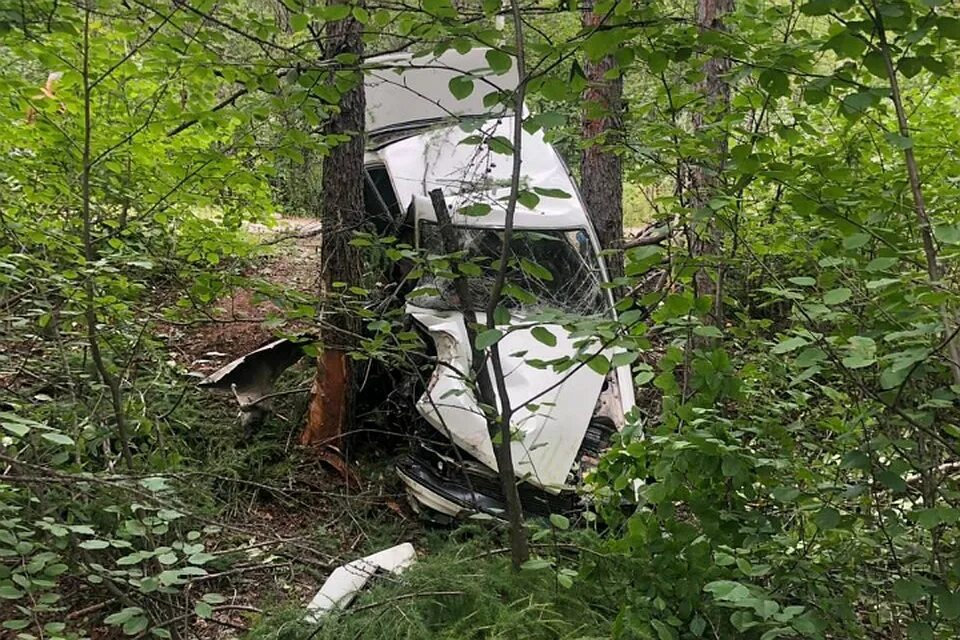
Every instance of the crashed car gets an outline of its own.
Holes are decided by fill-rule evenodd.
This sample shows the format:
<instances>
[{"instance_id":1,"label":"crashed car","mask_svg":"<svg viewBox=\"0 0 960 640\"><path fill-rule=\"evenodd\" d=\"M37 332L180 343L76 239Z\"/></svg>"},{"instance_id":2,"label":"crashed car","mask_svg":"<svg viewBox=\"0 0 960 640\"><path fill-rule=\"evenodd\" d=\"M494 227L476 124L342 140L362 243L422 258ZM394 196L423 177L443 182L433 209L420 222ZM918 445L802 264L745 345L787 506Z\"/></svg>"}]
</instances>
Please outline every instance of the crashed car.
<instances>
[{"instance_id":1,"label":"crashed car","mask_svg":"<svg viewBox=\"0 0 960 640\"><path fill-rule=\"evenodd\" d=\"M583 343L558 324L537 324L556 337L552 346L538 340L528 321L542 308L555 308L574 315L592 316L615 313L597 237L567 167L541 133L523 133L521 185L546 195L530 206L516 204L511 262L540 265L553 277L535 279L517 268L506 280L520 280L533 299L528 305L514 299L500 349L516 435L510 444L524 508L534 514L567 511L577 507L576 486L609 442L610 435L624 427L625 416L634 404L632 378L628 365L601 375L586 365L562 370L541 365L574 354ZM512 138L514 114L491 111L483 97L491 92L511 92L517 84L516 70L495 76L487 66L483 49L461 54L449 52L437 57L394 56L373 60L376 67L367 80L368 175L377 192L367 196L402 216L412 228L416 246L429 253L443 254L436 209L427 194L440 188L461 248L471 257L493 261L500 255L511 181L512 156L496 153L494 141ZM467 374L474 365L462 301L451 303L450 283L428 282L437 294L408 297L405 309L435 348L437 366L416 406L421 417L448 442L442 446L427 437L396 469L416 507L450 517L481 511L496 514L504 509L490 429ZM487 274L466 278L477 321L482 323L492 280ZM447 87L453 77L471 76L476 90L465 98L454 98Z\"/></svg>"},{"instance_id":2,"label":"crashed car","mask_svg":"<svg viewBox=\"0 0 960 640\"><path fill-rule=\"evenodd\" d=\"M567 512L583 507L576 489L617 431L622 430L635 399L629 365L616 368L604 375L587 366L543 366L583 351L591 338L571 335L564 323L544 321L543 310L559 310L565 318L614 317L613 301L595 230L567 168L541 132L523 132L521 147L521 185L542 195L538 199L516 203L510 265L536 265L535 269L511 268L506 280L527 293L509 299L503 337L499 343L505 383L513 413L512 454L523 508L534 515ZM422 57L400 54L371 59L366 81L367 133L365 207L370 218L380 221L380 231L394 232L428 254L444 255L440 224L451 224L459 248L467 257L492 266L500 256L511 188L512 156L497 152L497 141L512 139L515 116L504 107L489 107L488 93L509 96L519 82L515 68L496 75L488 66L484 49ZM489 270L461 279L471 293L471 310L454 294L452 283L427 275L415 290L406 290L405 310L432 349L434 369L415 405L426 433L396 467L415 508L439 520L481 512L496 516L505 510L490 429L471 382L475 363L465 312L483 324L492 282ZM208 377L203 386L232 390L248 420L262 417L260 398L269 397L273 380L303 353L293 340L277 340L241 358ZM452 79L469 76L475 91L454 98L449 88ZM441 192L447 220L439 220L431 192ZM546 330L552 339L537 340Z\"/></svg>"}]
</instances>

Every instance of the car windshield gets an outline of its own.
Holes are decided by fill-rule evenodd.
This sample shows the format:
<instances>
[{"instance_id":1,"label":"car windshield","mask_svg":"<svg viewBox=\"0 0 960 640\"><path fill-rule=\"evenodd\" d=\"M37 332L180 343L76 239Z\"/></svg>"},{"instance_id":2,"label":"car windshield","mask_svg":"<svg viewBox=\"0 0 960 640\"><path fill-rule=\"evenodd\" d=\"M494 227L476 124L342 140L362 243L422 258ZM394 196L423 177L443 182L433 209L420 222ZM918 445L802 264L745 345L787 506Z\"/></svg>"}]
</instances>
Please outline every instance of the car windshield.
<instances>
[{"instance_id":1,"label":"car windshield","mask_svg":"<svg viewBox=\"0 0 960 640\"><path fill-rule=\"evenodd\" d=\"M515 230L512 236L504 289L504 303L507 308L529 311L552 308L582 315L602 314L608 307L602 287L602 272L588 233L583 229L568 230ZM455 227L459 249L466 252L462 270L474 310L486 309L496 276L503 239L503 229ZM449 310L462 308L450 279L429 274L420 282L421 295L415 299L415 304L429 308ZM420 224L420 247L435 255L444 255L437 223L423 220Z\"/></svg>"}]
</instances>

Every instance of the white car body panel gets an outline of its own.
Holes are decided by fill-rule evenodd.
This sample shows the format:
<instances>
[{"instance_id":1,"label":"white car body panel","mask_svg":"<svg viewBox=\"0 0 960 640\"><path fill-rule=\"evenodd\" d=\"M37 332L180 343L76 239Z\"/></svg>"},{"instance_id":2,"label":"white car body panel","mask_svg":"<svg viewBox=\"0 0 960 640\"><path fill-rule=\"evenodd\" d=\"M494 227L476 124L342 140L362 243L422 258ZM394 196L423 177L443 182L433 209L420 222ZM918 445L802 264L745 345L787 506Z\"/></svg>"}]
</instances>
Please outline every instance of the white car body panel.
<instances>
[{"instance_id":1,"label":"white car body panel","mask_svg":"<svg viewBox=\"0 0 960 640\"><path fill-rule=\"evenodd\" d=\"M490 116L492 109L483 104L483 96L498 90L512 90L518 85L518 76L515 63L508 72L497 75L492 72L486 60L487 49L477 48L462 54L451 50L437 56L427 55L414 57L409 52L373 57L366 62L365 93L367 106L366 117L367 134L375 134L393 128L463 116ZM459 99L454 97L448 88L451 78L467 75L474 79L474 90L470 95Z\"/></svg>"},{"instance_id":2,"label":"white car body panel","mask_svg":"<svg viewBox=\"0 0 960 640\"><path fill-rule=\"evenodd\" d=\"M535 340L528 329L510 330L499 343L505 383L514 413L512 426L517 435L511 444L515 470L518 476L551 493L557 493L563 489L597 403L605 377L586 366L575 366L562 372L532 366L525 361L532 359L549 360L571 355L576 352L575 342L561 326L542 325L557 337L557 344L551 347ZM408 303L407 311L427 329L436 344L440 364L427 392L417 402L417 408L428 422L487 467L496 471L497 464L487 422L481 411L474 393L464 381L462 372L469 372L473 359L462 312L418 308ZM483 314L478 314L478 321L483 322ZM629 376L629 369L620 374Z\"/></svg>"},{"instance_id":3,"label":"white car body panel","mask_svg":"<svg viewBox=\"0 0 960 640\"><path fill-rule=\"evenodd\" d=\"M501 228L505 225L505 203L510 193L510 181L512 170L512 156L492 153L487 149L463 141L476 134L452 125L392 143L380 150L378 156L384 164L396 190L398 202L405 207L417 198L425 198L424 204L417 207L417 219L436 220L427 196L430 191L439 188L444 192L454 225ZM514 226L520 229L587 229L592 236L593 230L576 187L565 166L553 147L545 141L541 132L531 134L524 132L521 144L521 186L559 190L569 195L565 197L542 197L534 210L517 203ZM512 137L514 117L504 117L484 132L492 136ZM484 216L465 216L457 212L462 206L480 201L492 206L492 210Z\"/></svg>"},{"instance_id":4,"label":"white car body panel","mask_svg":"<svg viewBox=\"0 0 960 640\"><path fill-rule=\"evenodd\" d=\"M307 605L308 614L305 619L308 623L317 624L329 613L347 608L356 596L377 573L384 572L399 574L414 563L417 557L415 549L411 543L406 542L345 564L335 569L327 579L320 590Z\"/></svg>"}]
</instances>

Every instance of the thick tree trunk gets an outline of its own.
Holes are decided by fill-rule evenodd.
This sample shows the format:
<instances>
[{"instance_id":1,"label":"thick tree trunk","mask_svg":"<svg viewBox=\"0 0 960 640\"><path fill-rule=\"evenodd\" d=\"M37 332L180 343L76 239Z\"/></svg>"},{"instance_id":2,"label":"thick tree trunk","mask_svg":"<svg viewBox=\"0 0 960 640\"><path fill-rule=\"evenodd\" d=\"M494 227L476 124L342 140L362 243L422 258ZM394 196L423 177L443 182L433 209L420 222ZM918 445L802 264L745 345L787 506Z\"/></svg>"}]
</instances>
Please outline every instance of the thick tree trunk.
<instances>
[{"instance_id":1,"label":"thick tree trunk","mask_svg":"<svg viewBox=\"0 0 960 640\"><path fill-rule=\"evenodd\" d=\"M332 286L336 283L359 284L362 273L362 262L358 249L349 244L352 232L357 229L363 217L364 151L364 128L365 102L362 75L357 71L356 85L341 96L339 112L330 119L325 130L326 135L349 135L350 139L336 145L323 161L321 219L322 227L321 266L321 292L324 302L321 335L323 346L312 391L306 426L301 436L301 445L338 445L340 437L348 427L352 414L353 375L349 353L355 346L360 327L357 317L346 310L338 297L342 289ZM361 24L349 16L344 20L327 24L325 48L328 61L343 53L363 55ZM341 4L336 0L330 0L330 4Z\"/></svg>"},{"instance_id":2,"label":"thick tree trunk","mask_svg":"<svg viewBox=\"0 0 960 640\"><path fill-rule=\"evenodd\" d=\"M725 133L718 131L711 147L716 152L712 156L695 159L689 168L687 180L688 206L693 212L693 218L688 225L688 240L691 257L697 259L712 258L716 261L722 249L721 233L709 206L710 201L719 191L724 160L727 152L727 138ZM705 77L699 88L704 97L703 107L693 114L693 127L695 132L706 136L711 125L719 121L730 107L730 89L726 76L730 69L730 59L714 57L706 61L704 68ZM695 273L694 284L697 296L711 296L714 300L714 323L719 326L723 323L722 291L723 283L723 270L720 264L712 273L707 267L701 266ZM701 33L724 30L723 16L733 10L735 0L698 0L696 20Z\"/></svg>"},{"instance_id":3,"label":"thick tree trunk","mask_svg":"<svg viewBox=\"0 0 960 640\"><path fill-rule=\"evenodd\" d=\"M604 74L616 67L614 59L609 56L597 61L586 60L584 66L588 86L583 95L582 135L585 146L581 155L581 193L593 222L603 249L615 251L606 260L611 277L615 278L623 275L623 174L621 158L611 150L622 133L622 99L623 83L621 75L614 79L606 79ZM593 0L583 3L583 26L588 29L598 27L602 18L593 8Z\"/></svg>"}]
</instances>

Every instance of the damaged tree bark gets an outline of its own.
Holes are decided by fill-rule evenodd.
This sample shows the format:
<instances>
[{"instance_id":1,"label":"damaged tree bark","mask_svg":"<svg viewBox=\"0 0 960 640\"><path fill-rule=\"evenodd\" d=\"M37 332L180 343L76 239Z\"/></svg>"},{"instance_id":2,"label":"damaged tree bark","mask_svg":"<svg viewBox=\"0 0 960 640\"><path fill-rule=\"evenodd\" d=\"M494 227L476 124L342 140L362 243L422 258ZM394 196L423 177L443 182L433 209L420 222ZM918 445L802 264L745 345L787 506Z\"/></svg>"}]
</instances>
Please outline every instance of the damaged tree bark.
<instances>
[{"instance_id":1,"label":"damaged tree bark","mask_svg":"<svg viewBox=\"0 0 960 640\"><path fill-rule=\"evenodd\" d=\"M323 162L321 218L322 228L321 263L321 295L323 299L321 339L322 347L312 388L307 420L299 442L304 445L337 445L350 422L353 402L352 366L349 354L356 346L356 339L360 332L359 318L348 310L336 297L342 290L337 283L358 285L363 271L360 251L349 243L351 231L359 227L363 217L365 99L362 72L354 71L354 85L340 96L339 111L328 120L324 133L329 136L349 136L331 149ZM325 57L332 66L329 81L332 85L338 74L345 74L344 66L334 60L340 54L354 54L358 62L363 52L362 25L350 16L340 21L328 22L326 26ZM329 0L329 6L343 4L342 0Z\"/></svg>"}]
</instances>

